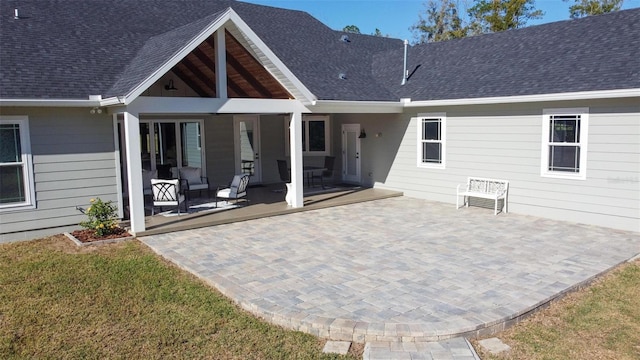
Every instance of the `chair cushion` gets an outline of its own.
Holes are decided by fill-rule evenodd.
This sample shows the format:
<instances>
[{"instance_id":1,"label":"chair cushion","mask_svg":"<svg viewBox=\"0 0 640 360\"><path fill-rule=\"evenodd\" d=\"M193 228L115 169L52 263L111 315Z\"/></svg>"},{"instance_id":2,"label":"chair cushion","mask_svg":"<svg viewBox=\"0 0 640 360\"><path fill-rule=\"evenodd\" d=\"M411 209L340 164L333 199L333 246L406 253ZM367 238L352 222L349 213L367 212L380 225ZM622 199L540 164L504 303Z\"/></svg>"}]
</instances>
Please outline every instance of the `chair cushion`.
<instances>
[{"instance_id":1,"label":"chair cushion","mask_svg":"<svg viewBox=\"0 0 640 360\"><path fill-rule=\"evenodd\" d=\"M168 202L172 202L177 205L180 198L178 194L179 186L179 179L172 180L152 179L153 198L154 204L161 202L166 205Z\"/></svg>"},{"instance_id":2,"label":"chair cushion","mask_svg":"<svg viewBox=\"0 0 640 360\"><path fill-rule=\"evenodd\" d=\"M180 178L183 179L187 180L190 187L191 189L192 185L196 185L203 184L201 176L201 168L191 167L184 167L179 169Z\"/></svg>"},{"instance_id":3,"label":"chair cushion","mask_svg":"<svg viewBox=\"0 0 640 360\"><path fill-rule=\"evenodd\" d=\"M217 196L220 197L225 198L229 198L230 196L231 189L227 188L223 189L222 189L217 192Z\"/></svg>"}]
</instances>

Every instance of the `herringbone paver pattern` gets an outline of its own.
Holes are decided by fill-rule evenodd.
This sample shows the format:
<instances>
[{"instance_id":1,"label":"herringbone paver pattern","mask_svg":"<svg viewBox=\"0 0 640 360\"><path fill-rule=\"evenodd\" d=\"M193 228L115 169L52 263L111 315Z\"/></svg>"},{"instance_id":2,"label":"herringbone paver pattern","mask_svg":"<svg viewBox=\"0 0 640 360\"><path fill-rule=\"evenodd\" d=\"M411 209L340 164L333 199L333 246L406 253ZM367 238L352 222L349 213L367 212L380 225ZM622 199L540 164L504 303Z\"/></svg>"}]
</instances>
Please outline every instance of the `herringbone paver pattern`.
<instances>
[{"instance_id":1,"label":"herringbone paver pattern","mask_svg":"<svg viewBox=\"0 0 640 360\"><path fill-rule=\"evenodd\" d=\"M640 252L640 234L511 214L493 215L492 211L479 208L456 209L453 205L401 197L326 209L147 237L140 239L163 256L207 281L246 309L277 324L335 340L410 342L432 341L463 335L472 335L484 328L495 330L514 319Z\"/></svg>"}]
</instances>

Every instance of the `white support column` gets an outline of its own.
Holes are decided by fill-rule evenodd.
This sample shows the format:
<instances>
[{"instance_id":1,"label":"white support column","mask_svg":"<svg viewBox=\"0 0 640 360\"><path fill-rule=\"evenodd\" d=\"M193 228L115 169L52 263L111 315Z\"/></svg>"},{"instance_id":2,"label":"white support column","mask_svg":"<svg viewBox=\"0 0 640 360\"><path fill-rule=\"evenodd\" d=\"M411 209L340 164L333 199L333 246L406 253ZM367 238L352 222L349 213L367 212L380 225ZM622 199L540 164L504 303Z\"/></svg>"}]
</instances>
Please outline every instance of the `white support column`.
<instances>
[{"instance_id":1,"label":"white support column","mask_svg":"<svg viewBox=\"0 0 640 360\"><path fill-rule=\"evenodd\" d=\"M290 144L291 166L291 180L292 184L291 189L292 194L291 201L291 205L294 207L303 207L304 200L303 197L303 186L304 182L303 169L302 140L302 114L299 112L291 113L290 124Z\"/></svg>"},{"instance_id":2,"label":"white support column","mask_svg":"<svg viewBox=\"0 0 640 360\"><path fill-rule=\"evenodd\" d=\"M216 31L214 41L215 53L215 62L216 84L216 93L217 97L221 99L225 99L228 97L227 92L227 83L226 60L225 28L221 27Z\"/></svg>"},{"instance_id":3,"label":"white support column","mask_svg":"<svg viewBox=\"0 0 640 360\"><path fill-rule=\"evenodd\" d=\"M143 194L141 154L139 118L138 113L124 112L124 124L126 148L127 170L127 174L129 201L129 209L131 226L131 230L134 234L145 231L144 194Z\"/></svg>"}]
</instances>

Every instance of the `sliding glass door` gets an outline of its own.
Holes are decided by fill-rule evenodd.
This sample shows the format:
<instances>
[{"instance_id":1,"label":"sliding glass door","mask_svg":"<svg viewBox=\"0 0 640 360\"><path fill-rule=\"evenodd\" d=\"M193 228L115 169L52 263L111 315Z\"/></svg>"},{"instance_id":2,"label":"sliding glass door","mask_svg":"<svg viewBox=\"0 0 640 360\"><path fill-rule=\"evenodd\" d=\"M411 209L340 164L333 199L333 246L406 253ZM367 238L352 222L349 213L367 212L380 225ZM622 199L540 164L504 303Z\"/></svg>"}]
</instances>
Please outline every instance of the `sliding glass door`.
<instances>
[{"instance_id":1,"label":"sliding glass door","mask_svg":"<svg viewBox=\"0 0 640 360\"><path fill-rule=\"evenodd\" d=\"M142 169L153 172L157 171L157 177L164 178L173 178L177 176L177 169L188 166L202 168L202 173L206 175L202 134L203 120L140 120L140 136ZM120 121L118 127L121 147L122 179L123 188L126 193L126 155L122 145L125 144L123 128Z\"/></svg>"}]
</instances>

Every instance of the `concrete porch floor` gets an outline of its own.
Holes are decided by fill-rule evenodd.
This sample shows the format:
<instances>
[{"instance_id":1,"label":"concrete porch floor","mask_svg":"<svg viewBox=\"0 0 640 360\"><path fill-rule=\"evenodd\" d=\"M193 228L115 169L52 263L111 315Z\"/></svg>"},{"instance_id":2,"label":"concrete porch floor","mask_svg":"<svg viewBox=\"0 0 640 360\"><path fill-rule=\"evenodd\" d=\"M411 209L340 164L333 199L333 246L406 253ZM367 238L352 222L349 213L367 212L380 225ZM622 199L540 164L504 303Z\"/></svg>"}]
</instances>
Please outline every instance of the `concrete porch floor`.
<instances>
[{"instance_id":1,"label":"concrete porch floor","mask_svg":"<svg viewBox=\"0 0 640 360\"><path fill-rule=\"evenodd\" d=\"M600 274L640 253L640 234L520 215L510 213L494 216L492 211L473 207L456 210L454 205L402 197L384 199L203 228L141 237L140 240L164 257L201 278L251 312L274 323L329 339L362 342L420 343L461 336L470 337L494 333L567 292L591 281Z\"/></svg>"}]
</instances>

